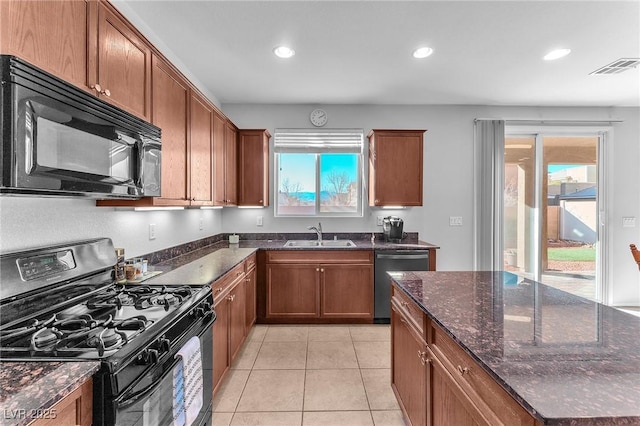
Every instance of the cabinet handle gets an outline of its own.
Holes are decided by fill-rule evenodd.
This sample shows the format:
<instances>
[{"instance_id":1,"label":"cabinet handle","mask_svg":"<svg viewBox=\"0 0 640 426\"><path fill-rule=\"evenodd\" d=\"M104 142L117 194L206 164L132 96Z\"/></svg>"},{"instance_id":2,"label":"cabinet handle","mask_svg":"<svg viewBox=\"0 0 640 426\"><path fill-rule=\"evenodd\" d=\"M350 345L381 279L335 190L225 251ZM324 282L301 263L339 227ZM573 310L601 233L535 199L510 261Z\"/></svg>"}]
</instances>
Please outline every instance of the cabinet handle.
<instances>
[{"instance_id":1,"label":"cabinet handle","mask_svg":"<svg viewBox=\"0 0 640 426\"><path fill-rule=\"evenodd\" d=\"M402 304L400 305L406 308L410 307L409 306L408 302L404 301L399 302Z\"/></svg>"},{"instance_id":2,"label":"cabinet handle","mask_svg":"<svg viewBox=\"0 0 640 426\"><path fill-rule=\"evenodd\" d=\"M420 361L423 366L431 362L431 359L427 357L426 358L426 353L427 352L423 351L422 352L418 350L418 355L420 359Z\"/></svg>"},{"instance_id":3,"label":"cabinet handle","mask_svg":"<svg viewBox=\"0 0 640 426\"><path fill-rule=\"evenodd\" d=\"M222 288L218 288L215 290L215 294L217 294L221 292L222 292L223 289Z\"/></svg>"},{"instance_id":4,"label":"cabinet handle","mask_svg":"<svg viewBox=\"0 0 640 426\"><path fill-rule=\"evenodd\" d=\"M109 97L110 95L110 91L107 89L102 89L101 85L100 84L97 84L90 86L90 88L95 90L100 94L101 94L105 95Z\"/></svg>"},{"instance_id":5,"label":"cabinet handle","mask_svg":"<svg viewBox=\"0 0 640 426\"><path fill-rule=\"evenodd\" d=\"M235 295L231 295L228 297L228 301L233 302L235 298Z\"/></svg>"},{"instance_id":6,"label":"cabinet handle","mask_svg":"<svg viewBox=\"0 0 640 426\"><path fill-rule=\"evenodd\" d=\"M379 199L374 199L374 203L377 205L379 203Z\"/></svg>"},{"instance_id":7,"label":"cabinet handle","mask_svg":"<svg viewBox=\"0 0 640 426\"><path fill-rule=\"evenodd\" d=\"M460 374L460 375L464 376L464 375L469 373L469 368L467 367L463 367L459 365L458 364L457 369Z\"/></svg>"},{"instance_id":8,"label":"cabinet handle","mask_svg":"<svg viewBox=\"0 0 640 426\"><path fill-rule=\"evenodd\" d=\"M262 199L258 201L260 202L258 203L261 203L262 205L263 201Z\"/></svg>"},{"instance_id":9,"label":"cabinet handle","mask_svg":"<svg viewBox=\"0 0 640 426\"><path fill-rule=\"evenodd\" d=\"M324 268L322 268L321 267L320 272L324 272Z\"/></svg>"},{"instance_id":10,"label":"cabinet handle","mask_svg":"<svg viewBox=\"0 0 640 426\"><path fill-rule=\"evenodd\" d=\"M244 273L241 271L239 271L235 274L238 276L242 275Z\"/></svg>"},{"instance_id":11,"label":"cabinet handle","mask_svg":"<svg viewBox=\"0 0 640 426\"><path fill-rule=\"evenodd\" d=\"M316 268L316 272L319 272L320 271L319 268Z\"/></svg>"}]
</instances>

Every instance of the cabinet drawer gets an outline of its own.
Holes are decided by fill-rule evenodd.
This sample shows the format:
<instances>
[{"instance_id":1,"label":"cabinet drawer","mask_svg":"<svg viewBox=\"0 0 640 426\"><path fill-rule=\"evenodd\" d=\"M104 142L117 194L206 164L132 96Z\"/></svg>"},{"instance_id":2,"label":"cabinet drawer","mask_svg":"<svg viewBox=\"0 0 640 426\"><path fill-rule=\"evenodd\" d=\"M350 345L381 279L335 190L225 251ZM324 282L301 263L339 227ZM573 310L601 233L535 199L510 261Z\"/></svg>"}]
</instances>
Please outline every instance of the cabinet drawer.
<instances>
[{"instance_id":1,"label":"cabinet drawer","mask_svg":"<svg viewBox=\"0 0 640 426\"><path fill-rule=\"evenodd\" d=\"M373 263L373 251L369 250L278 250L267 252L267 262L272 263L303 263L307 264L326 263Z\"/></svg>"},{"instance_id":2,"label":"cabinet drawer","mask_svg":"<svg viewBox=\"0 0 640 426\"><path fill-rule=\"evenodd\" d=\"M245 267L245 274L248 273L256 267L256 255L255 253L246 258L244 263Z\"/></svg>"},{"instance_id":3,"label":"cabinet drawer","mask_svg":"<svg viewBox=\"0 0 640 426\"><path fill-rule=\"evenodd\" d=\"M245 266L244 262L236 266L221 277L212 284L212 290L214 297L214 305L241 279L245 276Z\"/></svg>"},{"instance_id":4,"label":"cabinet drawer","mask_svg":"<svg viewBox=\"0 0 640 426\"><path fill-rule=\"evenodd\" d=\"M425 330L426 320L426 314L404 293L393 285L392 286L392 298L397 304L401 311L407 319L411 321L412 325L421 336L426 340Z\"/></svg>"},{"instance_id":5,"label":"cabinet drawer","mask_svg":"<svg viewBox=\"0 0 640 426\"><path fill-rule=\"evenodd\" d=\"M465 391L469 397L481 410L491 420L491 425L534 425L536 420L521 406L500 386L451 338L439 327L432 323L432 342L431 347L434 353L453 377Z\"/></svg>"}]
</instances>

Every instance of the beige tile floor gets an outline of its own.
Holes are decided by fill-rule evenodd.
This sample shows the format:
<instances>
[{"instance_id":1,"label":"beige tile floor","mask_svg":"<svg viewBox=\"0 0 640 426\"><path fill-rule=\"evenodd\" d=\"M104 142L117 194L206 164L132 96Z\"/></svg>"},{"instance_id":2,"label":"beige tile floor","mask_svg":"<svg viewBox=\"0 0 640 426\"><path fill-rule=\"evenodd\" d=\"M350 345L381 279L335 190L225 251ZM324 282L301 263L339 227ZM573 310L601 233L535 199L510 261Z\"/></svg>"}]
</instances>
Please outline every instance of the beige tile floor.
<instances>
[{"instance_id":1,"label":"beige tile floor","mask_svg":"<svg viewBox=\"0 0 640 426\"><path fill-rule=\"evenodd\" d=\"M404 426L400 410L390 385L390 329L388 325L273 326L256 325L251 331L240 353L231 368L213 402L213 426L265 425L270 426L361 426Z\"/></svg>"}]
</instances>

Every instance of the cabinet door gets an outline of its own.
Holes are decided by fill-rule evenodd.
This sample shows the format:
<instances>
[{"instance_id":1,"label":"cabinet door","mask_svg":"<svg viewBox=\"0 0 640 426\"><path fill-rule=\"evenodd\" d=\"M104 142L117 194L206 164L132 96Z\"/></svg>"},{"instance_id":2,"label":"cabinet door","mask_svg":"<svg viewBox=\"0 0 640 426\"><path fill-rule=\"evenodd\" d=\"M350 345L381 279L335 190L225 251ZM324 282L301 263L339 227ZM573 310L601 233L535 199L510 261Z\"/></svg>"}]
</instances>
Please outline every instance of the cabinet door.
<instances>
[{"instance_id":1,"label":"cabinet door","mask_svg":"<svg viewBox=\"0 0 640 426\"><path fill-rule=\"evenodd\" d=\"M373 319L373 265L336 265L324 264L320 266L321 276L321 316L328 318L356 318Z\"/></svg>"},{"instance_id":2,"label":"cabinet door","mask_svg":"<svg viewBox=\"0 0 640 426\"><path fill-rule=\"evenodd\" d=\"M392 345L392 384L404 412L413 426L421 426L426 425L427 407L427 388L426 345L417 337L396 307L392 304L391 319ZM449 425L462 425L452 421Z\"/></svg>"},{"instance_id":3,"label":"cabinet door","mask_svg":"<svg viewBox=\"0 0 640 426\"><path fill-rule=\"evenodd\" d=\"M256 291L257 281L256 268L250 270L247 274L245 278L246 298L245 302L246 310L246 315L245 320L247 333L251 328L256 321L257 314L256 309Z\"/></svg>"},{"instance_id":4,"label":"cabinet door","mask_svg":"<svg viewBox=\"0 0 640 426\"><path fill-rule=\"evenodd\" d=\"M229 332L230 338L229 345L230 361L232 362L241 346L244 340L246 333L246 309L245 304L246 296L244 282L244 276L229 294L228 299L230 300L229 323Z\"/></svg>"},{"instance_id":5,"label":"cabinet door","mask_svg":"<svg viewBox=\"0 0 640 426\"><path fill-rule=\"evenodd\" d=\"M422 206L423 172L423 131L374 130L369 134L370 182L369 204L373 206L397 205L406 206Z\"/></svg>"},{"instance_id":6,"label":"cabinet door","mask_svg":"<svg viewBox=\"0 0 640 426\"><path fill-rule=\"evenodd\" d=\"M187 83L165 63L160 59L154 56L152 77L153 83L153 113L152 122L162 129L162 154L161 197L167 204L182 205L189 205L188 196L188 154L189 150L187 135L188 128L187 113L189 98L189 89Z\"/></svg>"},{"instance_id":7,"label":"cabinet door","mask_svg":"<svg viewBox=\"0 0 640 426\"><path fill-rule=\"evenodd\" d=\"M315 318L319 317L319 266L315 265L293 264L269 264L267 268L267 291L266 318L281 317L294 317Z\"/></svg>"},{"instance_id":8,"label":"cabinet door","mask_svg":"<svg viewBox=\"0 0 640 426\"><path fill-rule=\"evenodd\" d=\"M270 134L265 130L240 130L238 138L238 205L243 206L268 206L269 190L269 142Z\"/></svg>"},{"instance_id":9,"label":"cabinet door","mask_svg":"<svg viewBox=\"0 0 640 426\"><path fill-rule=\"evenodd\" d=\"M223 298L219 303L214 306L217 318L213 325L213 388L217 388L224 374L230 366L229 349L229 309L230 303L227 298Z\"/></svg>"},{"instance_id":10,"label":"cabinet door","mask_svg":"<svg viewBox=\"0 0 640 426\"><path fill-rule=\"evenodd\" d=\"M108 8L104 3L100 2L98 8L97 71L94 82L100 86L99 95L119 107L147 120L151 117L150 111L151 99L151 50L135 33L132 28Z\"/></svg>"},{"instance_id":11,"label":"cabinet door","mask_svg":"<svg viewBox=\"0 0 640 426\"><path fill-rule=\"evenodd\" d=\"M224 117L216 112L214 112L213 117L213 174L214 178L213 185L213 203L217 206L224 206L226 197L225 196L225 145L226 121Z\"/></svg>"},{"instance_id":12,"label":"cabinet door","mask_svg":"<svg viewBox=\"0 0 640 426\"><path fill-rule=\"evenodd\" d=\"M53 418L43 419L38 419L29 425L34 426L88 426L92 425L93 386L93 382L90 377L86 382L66 396L52 407L50 412Z\"/></svg>"},{"instance_id":13,"label":"cabinet door","mask_svg":"<svg viewBox=\"0 0 640 426\"><path fill-rule=\"evenodd\" d=\"M491 424L484 421L482 416L441 363L436 356L432 356L430 380L431 410L431 426L447 426L451 425L468 426L490 426Z\"/></svg>"},{"instance_id":14,"label":"cabinet door","mask_svg":"<svg viewBox=\"0 0 640 426\"><path fill-rule=\"evenodd\" d=\"M19 57L34 65L47 71L80 88L88 90L87 79L87 69L88 65L87 52L88 40L87 27L89 15L90 2L73 0L55 1L30 1L0 1L0 53Z\"/></svg>"},{"instance_id":15,"label":"cabinet door","mask_svg":"<svg viewBox=\"0 0 640 426\"><path fill-rule=\"evenodd\" d=\"M237 205L238 201L237 196L237 129L228 120L225 127L225 135L224 139L225 143L225 151L224 155L225 163L225 205Z\"/></svg>"},{"instance_id":16,"label":"cabinet door","mask_svg":"<svg viewBox=\"0 0 640 426\"><path fill-rule=\"evenodd\" d=\"M205 100L193 93L192 92L190 108L190 153L191 171L190 173L191 205L212 205L213 164L212 162L213 148L213 143L212 139L213 133L213 110Z\"/></svg>"}]
</instances>

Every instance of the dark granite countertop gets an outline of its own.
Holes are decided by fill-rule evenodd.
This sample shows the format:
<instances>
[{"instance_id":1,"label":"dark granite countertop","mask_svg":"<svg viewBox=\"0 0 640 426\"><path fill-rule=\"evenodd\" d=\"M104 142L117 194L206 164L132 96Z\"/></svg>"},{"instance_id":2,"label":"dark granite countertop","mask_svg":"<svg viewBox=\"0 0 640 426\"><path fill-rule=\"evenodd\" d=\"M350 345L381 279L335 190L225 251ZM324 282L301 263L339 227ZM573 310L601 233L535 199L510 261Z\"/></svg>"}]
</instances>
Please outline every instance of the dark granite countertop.
<instances>
[{"instance_id":1,"label":"dark granite countertop","mask_svg":"<svg viewBox=\"0 0 640 426\"><path fill-rule=\"evenodd\" d=\"M439 246L425 242L417 241L399 244L377 241L352 239L356 247L333 248L321 247L284 247L286 240L258 239L254 240L242 240L237 244L230 244L226 241L221 241L206 247L191 251L168 260L152 265L153 269L163 273L143 282L150 284L162 284L166 285L173 284L206 285L212 283L241 262L253 253L259 250L380 250L421 250L438 249Z\"/></svg>"},{"instance_id":2,"label":"dark granite countertop","mask_svg":"<svg viewBox=\"0 0 640 426\"><path fill-rule=\"evenodd\" d=\"M4 362L0 363L0 405L2 409L0 420L0 425L26 425L38 416L38 411L50 408L81 385L93 375L101 367L99 362Z\"/></svg>"},{"instance_id":3,"label":"dark granite countertop","mask_svg":"<svg viewBox=\"0 0 640 426\"><path fill-rule=\"evenodd\" d=\"M437 323L505 389L534 416L546 425L640 425L640 318L613 308L504 272L392 272L394 281Z\"/></svg>"}]
</instances>

